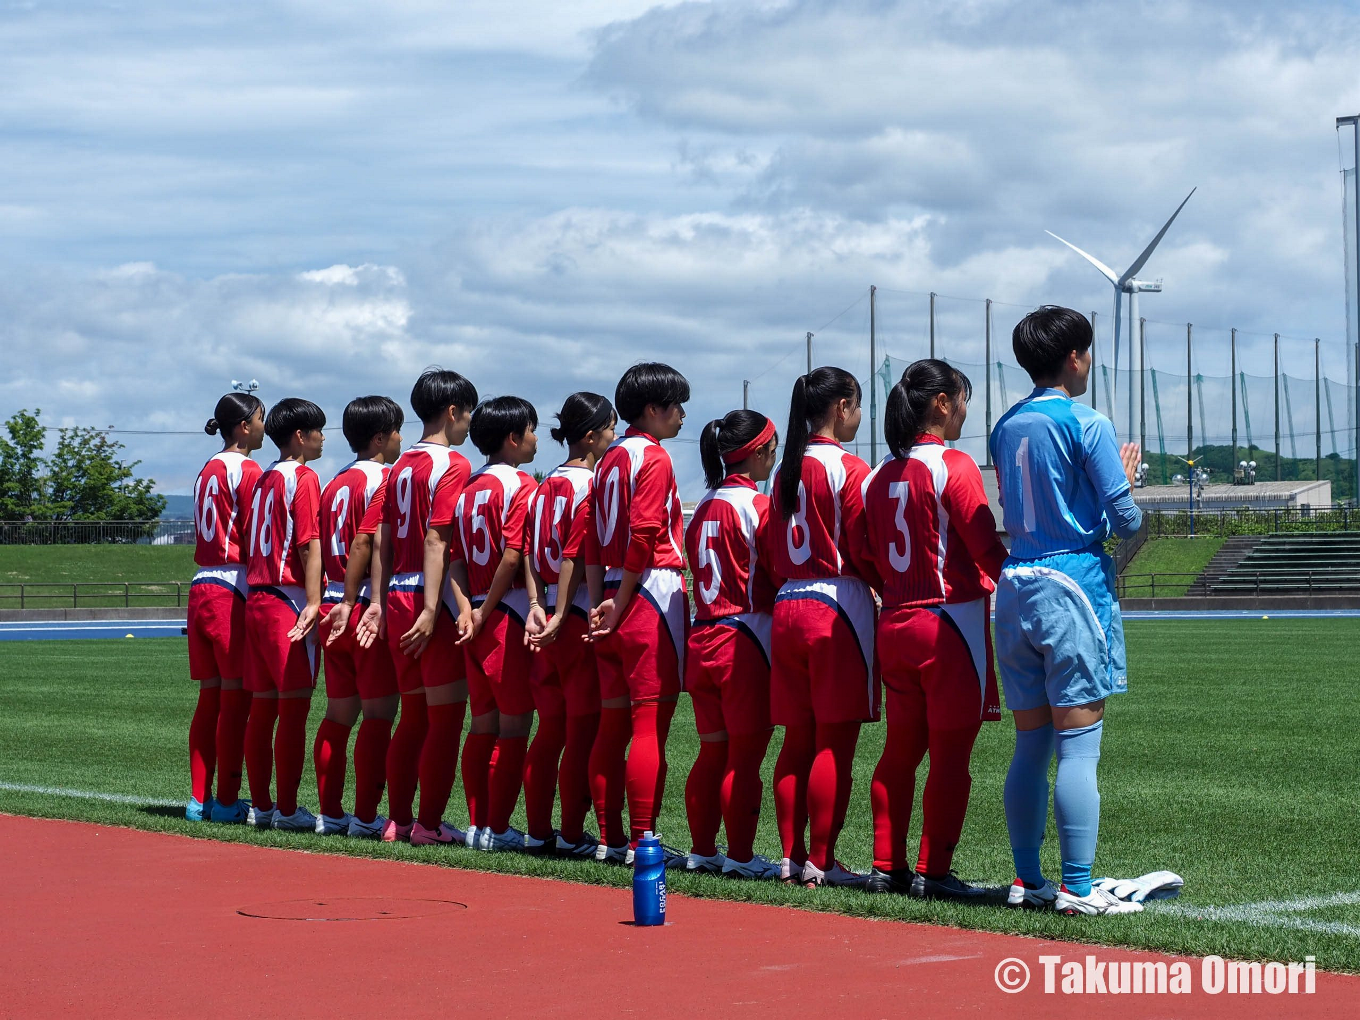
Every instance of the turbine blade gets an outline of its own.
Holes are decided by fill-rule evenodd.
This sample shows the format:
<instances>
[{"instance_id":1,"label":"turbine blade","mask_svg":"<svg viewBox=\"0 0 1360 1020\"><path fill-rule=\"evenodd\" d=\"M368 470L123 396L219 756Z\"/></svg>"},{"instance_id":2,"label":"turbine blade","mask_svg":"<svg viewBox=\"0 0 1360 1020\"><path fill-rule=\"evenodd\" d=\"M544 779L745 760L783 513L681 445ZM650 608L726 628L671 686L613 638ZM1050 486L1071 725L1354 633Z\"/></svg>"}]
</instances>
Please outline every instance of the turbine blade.
<instances>
[{"instance_id":1,"label":"turbine blade","mask_svg":"<svg viewBox=\"0 0 1360 1020\"><path fill-rule=\"evenodd\" d=\"M1176 218L1197 189L1197 186L1189 193L1143 252L1116 282L1121 288L1141 270Z\"/></svg>"},{"instance_id":2,"label":"turbine blade","mask_svg":"<svg viewBox=\"0 0 1360 1020\"><path fill-rule=\"evenodd\" d=\"M1050 231L1045 230L1049 235L1059 241L1084 258L1100 271L1112 284L1118 285L1117 274L1103 263L1091 255Z\"/></svg>"}]
</instances>

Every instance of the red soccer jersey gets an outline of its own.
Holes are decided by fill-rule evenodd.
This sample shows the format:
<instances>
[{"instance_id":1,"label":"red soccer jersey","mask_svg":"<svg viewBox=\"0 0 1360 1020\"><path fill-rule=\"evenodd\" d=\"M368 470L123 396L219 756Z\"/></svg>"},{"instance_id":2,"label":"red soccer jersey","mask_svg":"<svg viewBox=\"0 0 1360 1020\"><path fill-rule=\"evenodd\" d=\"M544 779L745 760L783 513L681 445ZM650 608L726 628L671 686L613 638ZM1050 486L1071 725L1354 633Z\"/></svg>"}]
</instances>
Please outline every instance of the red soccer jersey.
<instances>
[{"instance_id":1,"label":"red soccer jersey","mask_svg":"<svg viewBox=\"0 0 1360 1020\"><path fill-rule=\"evenodd\" d=\"M455 504L470 473L470 465L462 455L445 446L429 442L419 442L403 453L388 473L382 498L383 522L391 527L392 553L392 571L394 575L423 572L426 530L432 525L452 524Z\"/></svg>"},{"instance_id":2,"label":"red soccer jersey","mask_svg":"<svg viewBox=\"0 0 1360 1020\"><path fill-rule=\"evenodd\" d=\"M797 508L792 517L784 517L776 496L772 511L775 530L773 570L776 574L789 579L818 579L845 575L858 577L877 588L876 570L864 554L864 509L860 485L869 472L868 464L831 439L813 435L802 461ZM771 492L779 493L779 475L776 471Z\"/></svg>"},{"instance_id":3,"label":"red soccer jersey","mask_svg":"<svg viewBox=\"0 0 1360 1020\"><path fill-rule=\"evenodd\" d=\"M598 561L598 551L591 516L593 471L587 467L564 465L555 469L537 487L532 498L529 524L532 541L531 554L534 566L545 584L558 584L563 561L584 555L587 562Z\"/></svg>"},{"instance_id":4,"label":"red soccer jersey","mask_svg":"<svg viewBox=\"0 0 1360 1020\"><path fill-rule=\"evenodd\" d=\"M489 464L474 472L456 503L455 518L458 541L453 556L466 562L471 597L480 598L486 595L506 549L523 551L525 547L529 503L537 484L531 475L504 464ZM517 571L511 588L523 588L525 583L523 572Z\"/></svg>"},{"instance_id":5,"label":"red soccer jersey","mask_svg":"<svg viewBox=\"0 0 1360 1020\"><path fill-rule=\"evenodd\" d=\"M389 468L370 460L356 460L341 470L328 484L321 495L320 514L320 533L322 537L322 552L325 575L329 581L343 583L345 579L349 548L367 515L369 504L384 482Z\"/></svg>"},{"instance_id":6,"label":"red soccer jersey","mask_svg":"<svg viewBox=\"0 0 1360 1020\"><path fill-rule=\"evenodd\" d=\"M754 483L743 476L731 476L717 489L709 491L697 505L685 533L686 554L694 572L696 619L706 620L754 612L772 612L778 582L770 574L771 554L770 498L758 492Z\"/></svg>"},{"instance_id":7,"label":"red soccer jersey","mask_svg":"<svg viewBox=\"0 0 1360 1020\"><path fill-rule=\"evenodd\" d=\"M315 470L293 461L277 461L264 470L255 488L251 504L247 566L247 581L250 586L303 586L306 581L298 548L319 537L319 520L320 484Z\"/></svg>"},{"instance_id":8,"label":"red soccer jersey","mask_svg":"<svg viewBox=\"0 0 1360 1020\"><path fill-rule=\"evenodd\" d=\"M210 459L201 470L195 482L193 500L196 538L195 563L201 567L216 567L244 563L250 501L255 486L261 474L260 466L244 454L222 452Z\"/></svg>"},{"instance_id":9,"label":"red soccer jersey","mask_svg":"<svg viewBox=\"0 0 1360 1020\"><path fill-rule=\"evenodd\" d=\"M607 568L621 568L639 573L650 567L683 570L683 517L672 462L658 440L630 426L622 439L614 441L599 462L592 494L593 510L602 563Z\"/></svg>"},{"instance_id":10,"label":"red soccer jersey","mask_svg":"<svg viewBox=\"0 0 1360 1020\"><path fill-rule=\"evenodd\" d=\"M863 481L868 550L885 582L881 594L885 606L912 606L975 601L991 593L1007 552L997 536L996 522L985 495L981 474L975 461L962 451L947 449L939 438L923 434L904 458L888 458Z\"/></svg>"}]
</instances>

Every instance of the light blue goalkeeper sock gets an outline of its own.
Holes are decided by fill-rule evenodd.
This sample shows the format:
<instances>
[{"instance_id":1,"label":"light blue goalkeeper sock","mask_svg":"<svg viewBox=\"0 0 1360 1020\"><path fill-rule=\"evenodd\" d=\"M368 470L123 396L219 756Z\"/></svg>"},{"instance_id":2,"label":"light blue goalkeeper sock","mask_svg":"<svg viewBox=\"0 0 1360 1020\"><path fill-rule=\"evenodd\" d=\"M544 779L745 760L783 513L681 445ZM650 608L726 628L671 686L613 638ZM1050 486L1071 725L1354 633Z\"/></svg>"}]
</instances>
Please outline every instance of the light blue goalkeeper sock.
<instances>
[{"instance_id":1,"label":"light blue goalkeeper sock","mask_svg":"<svg viewBox=\"0 0 1360 1020\"><path fill-rule=\"evenodd\" d=\"M1063 882L1069 891L1081 897L1091 893L1091 873L1098 836L1100 800L1097 784L1097 771L1104 720L1090 726L1056 732L1058 765L1054 793L1054 809L1061 849Z\"/></svg>"},{"instance_id":2,"label":"light blue goalkeeper sock","mask_svg":"<svg viewBox=\"0 0 1360 1020\"><path fill-rule=\"evenodd\" d=\"M1017 877L1031 886L1040 886L1044 881L1040 865L1040 855L1048 814L1048 766L1054 751L1054 729L1050 723L1036 729L1017 731L1015 749L1004 787L1004 806Z\"/></svg>"}]
</instances>

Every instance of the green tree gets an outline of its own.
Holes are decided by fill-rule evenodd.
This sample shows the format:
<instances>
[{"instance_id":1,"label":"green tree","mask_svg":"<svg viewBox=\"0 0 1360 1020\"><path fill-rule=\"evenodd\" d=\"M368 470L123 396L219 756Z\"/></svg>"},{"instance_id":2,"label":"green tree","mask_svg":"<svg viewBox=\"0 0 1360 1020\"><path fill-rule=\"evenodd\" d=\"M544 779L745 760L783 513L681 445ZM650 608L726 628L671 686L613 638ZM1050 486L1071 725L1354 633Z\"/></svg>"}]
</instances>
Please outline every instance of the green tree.
<instances>
[{"instance_id":1,"label":"green tree","mask_svg":"<svg viewBox=\"0 0 1360 1020\"><path fill-rule=\"evenodd\" d=\"M39 420L40 411L20 410L4 426L9 438L0 438L0 519L13 521L84 520L153 521L165 507L165 498L153 493L154 480L135 477L140 461L127 462L122 459L123 444L94 428L60 429L57 447L50 457L43 458L44 431Z\"/></svg>"}]
</instances>

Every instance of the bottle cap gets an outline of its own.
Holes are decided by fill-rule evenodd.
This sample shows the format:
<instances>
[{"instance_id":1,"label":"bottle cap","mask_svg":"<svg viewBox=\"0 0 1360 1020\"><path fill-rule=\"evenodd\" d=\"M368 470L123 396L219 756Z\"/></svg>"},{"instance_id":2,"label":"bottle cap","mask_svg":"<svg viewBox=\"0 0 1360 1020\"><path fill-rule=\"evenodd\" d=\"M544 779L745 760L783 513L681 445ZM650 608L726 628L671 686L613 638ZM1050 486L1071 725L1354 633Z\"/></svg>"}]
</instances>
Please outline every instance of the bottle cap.
<instances>
[{"instance_id":1,"label":"bottle cap","mask_svg":"<svg viewBox=\"0 0 1360 1020\"><path fill-rule=\"evenodd\" d=\"M650 830L644 831L643 839L650 840L654 838L654 833Z\"/></svg>"}]
</instances>

